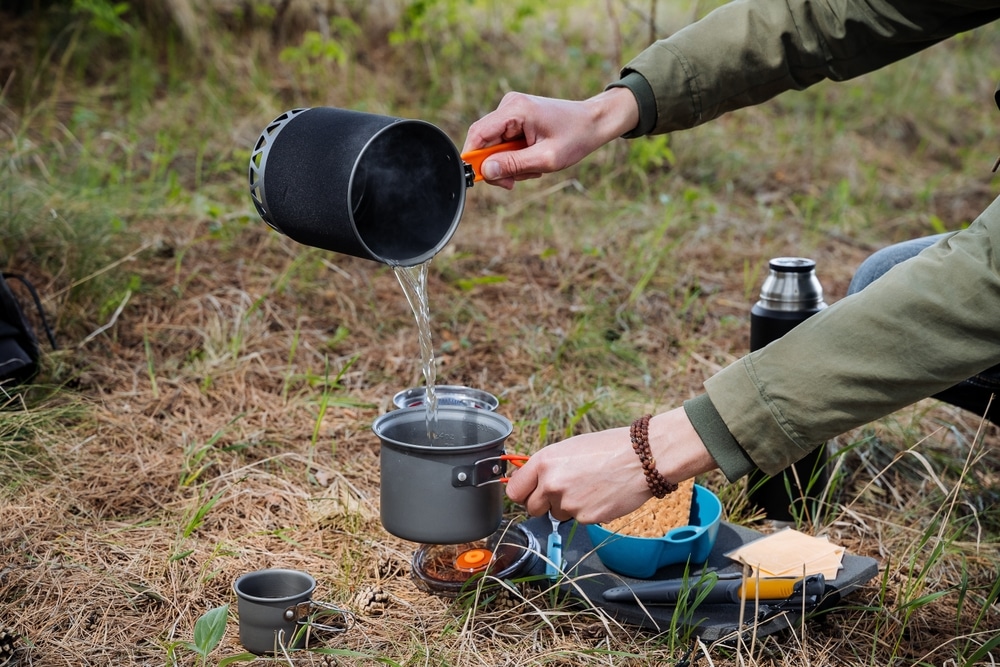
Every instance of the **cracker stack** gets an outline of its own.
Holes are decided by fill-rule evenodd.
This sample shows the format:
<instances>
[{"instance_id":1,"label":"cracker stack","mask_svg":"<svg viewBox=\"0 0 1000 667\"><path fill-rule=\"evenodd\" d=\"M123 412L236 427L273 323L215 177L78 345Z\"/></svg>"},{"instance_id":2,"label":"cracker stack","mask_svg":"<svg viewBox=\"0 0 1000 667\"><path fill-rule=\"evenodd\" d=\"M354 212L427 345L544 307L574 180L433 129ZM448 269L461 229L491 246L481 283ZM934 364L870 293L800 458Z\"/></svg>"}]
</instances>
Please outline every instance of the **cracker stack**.
<instances>
[{"instance_id":1,"label":"cracker stack","mask_svg":"<svg viewBox=\"0 0 1000 667\"><path fill-rule=\"evenodd\" d=\"M663 537L670 529L690 525L690 515L694 489L693 478L680 483L677 490L661 499L651 499L631 513L601 525L607 530L624 535L642 537Z\"/></svg>"}]
</instances>

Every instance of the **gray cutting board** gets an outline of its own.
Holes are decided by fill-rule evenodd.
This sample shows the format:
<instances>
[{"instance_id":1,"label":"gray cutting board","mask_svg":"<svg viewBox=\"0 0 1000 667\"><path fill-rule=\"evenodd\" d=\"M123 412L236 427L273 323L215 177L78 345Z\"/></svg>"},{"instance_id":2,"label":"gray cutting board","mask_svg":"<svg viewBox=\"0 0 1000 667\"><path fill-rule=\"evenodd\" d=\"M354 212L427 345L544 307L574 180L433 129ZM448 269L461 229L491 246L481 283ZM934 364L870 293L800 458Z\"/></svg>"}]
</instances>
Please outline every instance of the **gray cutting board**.
<instances>
[{"instance_id":1,"label":"gray cutting board","mask_svg":"<svg viewBox=\"0 0 1000 667\"><path fill-rule=\"evenodd\" d=\"M667 606L610 603L603 600L602 593L607 588L646 581L623 576L610 571L600 561L585 530L573 520L561 524L560 531L563 538L564 574L558 581L559 588L569 597L584 605L601 608L618 621L643 627L658 633L670 632L675 607ZM755 634L759 637L800 625L803 617L802 610L777 610L770 608L755 608L751 601L744 607L741 627L740 605L701 605L673 624L677 631L690 630L707 643L721 642L735 644L742 627L745 639ZM827 581L827 593L817 611L829 612L837 607L846 596L877 575L878 565L875 559L846 553L843 559L843 566L836 579ZM712 552L702 568L720 573L740 572L742 566L722 555L764 535L751 529L723 522ZM553 527L547 517L536 517L524 522L524 527L536 537L544 550ZM675 579L684 577L684 565L673 565L659 569L652 579ZM530 575L544 575L545 562L539 559ZM816 611L806 612L806 622ZM699 566L692 566L696 580Z\"/></svg>"}]
</instances>

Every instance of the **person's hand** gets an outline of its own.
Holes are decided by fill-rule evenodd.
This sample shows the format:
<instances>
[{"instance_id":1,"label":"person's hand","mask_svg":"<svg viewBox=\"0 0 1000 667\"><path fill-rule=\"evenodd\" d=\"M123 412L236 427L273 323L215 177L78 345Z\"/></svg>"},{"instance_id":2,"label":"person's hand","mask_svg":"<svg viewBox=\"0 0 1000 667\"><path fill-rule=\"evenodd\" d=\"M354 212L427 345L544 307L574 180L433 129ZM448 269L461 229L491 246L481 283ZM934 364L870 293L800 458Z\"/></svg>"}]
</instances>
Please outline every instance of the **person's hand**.
<instances>
[{"instance_id":1,"label":"person's hand","mask_svg":"<svg viewBox=\"0 0 1000 667\"><path fill-rule=\"evenodd\" d=\"M510 189L519 181L564 169L578 162L598 148L634 128L638 122L638 107L633 94L627 88L612 88L584 101L570 101L513 93L506 94L496 109L471 125L462 153L523 137L529 146L521 150L498 153L483 161L482 172L486 182Z\"/></svg>"},{"instance_id":2,"label":"person's hand","mask_svg":"<svg viewBox=\"0 0 1000 667\"><path fill-rule=\"evenodd\" d=\"M543 448L512 474L507 486L507 494L511 500L525 506L529 514L536 516L551 512L556 519L563 520L574 518L583 523L601 523L628 514L652 497L644 477L639 459L631 447L629 428L625 427L576 436ZM652 417L649 427L649 441L658 469L669 481L678 482L715 468L716 465L682 408Z\"/></svg>"}]
</instances>

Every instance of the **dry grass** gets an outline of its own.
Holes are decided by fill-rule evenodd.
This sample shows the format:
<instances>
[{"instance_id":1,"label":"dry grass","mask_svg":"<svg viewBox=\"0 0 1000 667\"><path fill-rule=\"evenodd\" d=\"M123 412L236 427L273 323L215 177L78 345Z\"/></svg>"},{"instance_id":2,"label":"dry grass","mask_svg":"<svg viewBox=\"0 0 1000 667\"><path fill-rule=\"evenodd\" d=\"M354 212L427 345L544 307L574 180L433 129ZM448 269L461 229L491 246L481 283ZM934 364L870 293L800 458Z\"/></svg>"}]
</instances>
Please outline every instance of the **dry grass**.
<instances>
[{"instance_id":1,"label":"dry grass","mask_svg":"<svg viewBox=\"0 0 1000 667\"><path fill-rule=\"evenodd\" d=\"M198 615L232 599L231 582L242 572L269 566L300 568L317 576L320 596L357 610L360 626L329 644L408 664L641 664L682 654L669 640L644 635L600 617L554 605L545 591L529 591L511 607L477 609L424 595L409 580L408 563L416 546L388 536L377 521L378 445L368 426L397 389L417 383L416 345L405 304L391 271L367 262L311 255L303 264L300 248L257 227L246 227L233 247L203 240L188 246L179 275L173 257L144 257L141 270L147 290L133 297L112 330L65 354L81 365L78 387L55 401L87 406L70 425L39 415L40 429L24 445L45 459L22 464L22 485L5 500L0 587L8 626L25 638L27 665L163 664L170 641L189 640ZM853 470L844 504L826 525L826 532L856 553L875 556L885 565L885 581L872 581L850 601L859 608L835 614L818 626L760 643L744 660L762 664L866 664L864 656L904 632L903 663L948 655L947 639L972 626L973 603L956 619L957 591L907 613L905 603L970 578L969 588L988 588L997 563L996 518L988 500L958 493L963 505L941 519L943 536L926 536L928 494L938 492L919 466L893 465L875 448L847 462ZM582 399L609 399L612 407L595 409L595 427L614 418L617 403L634 404L639 387L610 387L592 394L593 380L571 363L546 361L577 302L561 285L578 284L579 259L567 250L551 261L488 257L501 239L463 233L449 252L492 265L508 282L464 293L438 279L432 281L432 305L464 299L463 311L490 315L492 325L456 322L438 329L439 341L456 343L454 353L442 355L446 380L488 387L503 395L502 412L521 422L510 443L521 452L535 448L539 421L561 424ZM658 400L673 404L694 391L713 359L721 362L728 353L703 343L687 354L651 356L653 386L670 386ZM933 434L913 450L924 457L953 455L956 439L974 443L975 420L943 408L916 413L906 429ZM997 438L991 426L971 454L977 462L966 483L996 497L996 457L983 450ZM678 326L670 310L644 305L642 327L628 334L653 341ZM986 513L981 542L951 535L947 520L975 512ZM921 553L940 543L949 551L927 574L919 573ZM878 429L892 449L910 438L891 426ZM217 656L239 653L234 621ZM389 596L373 617L363 611L374 590ZM614 274L607 260L588 263L588 272ZM298 654L293 664L322 664L320 654ZM740 301L738 286L720 290L716 298ZM995 612L989 610L979 632L998 628ZM329 345L337 326L349 330L346 340ZM222 494L199 523L196 514L218 493ZM462 276L457 258L439 262ZM939 419L947 419L953 433L935 431ZM731 664L715 651L712 664ZM322 395L330 405L319 420ZM861 655L843 655L847 644Z\"/></svg>"},{"instance_id":2,"label":"dry grass","mask_svg":"<svg viewBox=\"0 0 1000 667\"><path fill-rule=\"evenodd\" d=\"M882 665L949 664L1000 633L995 596L1000 569L997 428L929 400L840 438L842 485L828 514L809 527L880 563L880 573L837 611L796 629L734 649L657 636L558 601L544 586L457 602L424 595L409 579L409 562L417 546L386 535L378 520L378 444L369 427L398 390L420 383L413 318L391 271L373 263L303 248L252 219L243 189L244 156L261 124L291 105L288 68L275 67L275 97L236 98L231 116L204 140L223 156L197 180L186 144L174 162L180 182L204 198L89 206L127 219L127 234L86 247L116 256L73 276L71 262L44 262L50 239L35 228L43 213L14 231L31 241L1 248L5 263L31 274L59 318L63 351L49 355L41 387L3 401L0 430L0 624L19 635L23 665L135 665L198 664L193 653L173 644L192 640L194 623L203 612L234 600L230 585L240 573L273 565L310 571L319 581L318 596L355 610L360 624L324 646L369 656L295 652L290 664L585 665L703 664L708 665ZM566 434L620 424L639 412L673 406L699 391L704 378L745 351L749 308L767 257L795 253L815 257L830 301L843 296L853 269L874 246L928 231L931 218L959 226L993 197L981 172L965 166L971 140L960 128L986 122L966 102L961 53L945 51L918 64L945 73L935 85L952 91L946 120L886 98L921 74L920 67L838 93L831 86L673 138L678 168L644 174L623 144L610 147L570 174L529 184L512 195L474 187L458 235L431 264L430 293L441 381L491 389L516 426L509 447L528 453ZM0 134L13 164L7 202L73 162L74 144L50 128L69 122L65 108L45 101L36 113L5 105ZM138 127L132 154L156 153L155 132L197 114L192 97L159 100L156 110L182 107ZM704 482L724 496L730 519L745 520L740 488L713 474ZM432 112L457 138L470 111L447 105ZM39 211L62 211L80 229L89 221L56 192ZM358 87L347 79L309 100L333 105ZM212 663L241 651L233 618ZM889 123L849 113L866 105L896 111ZM118 164L104 138L85 145L99 159ZM401 89L389 70L371 81L372 91ZM70 90L80 109L92 102L83 86ZM114 192L144 191L139 179Z\"/></svg>"}]
</instances>

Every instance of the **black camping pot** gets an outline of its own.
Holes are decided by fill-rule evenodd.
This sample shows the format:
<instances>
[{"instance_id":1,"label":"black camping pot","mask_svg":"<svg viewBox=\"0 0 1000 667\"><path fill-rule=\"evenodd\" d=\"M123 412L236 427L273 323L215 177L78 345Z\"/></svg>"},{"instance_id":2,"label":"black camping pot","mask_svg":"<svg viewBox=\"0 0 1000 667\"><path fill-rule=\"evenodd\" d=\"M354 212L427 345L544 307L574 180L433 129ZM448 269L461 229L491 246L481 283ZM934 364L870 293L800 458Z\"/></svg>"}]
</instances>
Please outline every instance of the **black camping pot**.
<instances>
[{"instance_id":1,"label":"black camping pot","mask_svg":"<svg viewBox=\"0 0 1000 667\"><path fill-rule=\"evenodd\" d=\"M380 513L382 524L389 533L406 540L427 544L457 544L482 539L492 534L502 521L504 486L501 482L506 472L506 462L502 460L505 440L512 432L512 423L497 413L465 406L441 406L437 413L436 435L432 440L428 435L425 407L417 407L394 410L379 417L371 427L381 442L380 456L381 472Z\"/></svg>"},{"instance_id":2,"label":"black camping pot","mask_svg":"<svg viewBox=\"0 0 1000 667\"><path fill-rule=\"evenodd\" d=\"M293 109L280 115L264 129L254 147L249 168L250 195L259 214L270 226L303 244L393 265L412 266L428 261L448 243L457 228L465 203L466 191L476 176L447 135L430 123L327 107Z\"/></svg>"}]
</instances>

